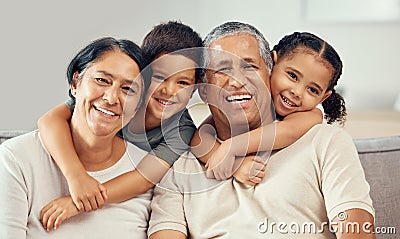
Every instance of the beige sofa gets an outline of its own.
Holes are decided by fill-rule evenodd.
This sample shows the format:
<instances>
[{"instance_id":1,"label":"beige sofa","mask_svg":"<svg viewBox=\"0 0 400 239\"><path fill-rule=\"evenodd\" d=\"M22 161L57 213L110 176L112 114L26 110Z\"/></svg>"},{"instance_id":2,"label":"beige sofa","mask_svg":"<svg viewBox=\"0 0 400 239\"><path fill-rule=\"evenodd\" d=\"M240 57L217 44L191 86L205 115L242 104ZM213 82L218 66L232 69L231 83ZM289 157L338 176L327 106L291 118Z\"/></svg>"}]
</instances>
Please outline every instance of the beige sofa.
<instances>
[{"instance_id":1,"label":"beige sofa","mask_svg":"<svg viewBox=\"0 0 400 239\"><path fill-rule=\"evenodd\" d=\"M361 162L364 168L367 180L371 187L371 195L376 213L376 219L375 224L377 228L381 233L377 234L377 238L388 239L400 238L400 136L391 136L389 137L354 139L360 158ZM8 139L26 132L24 131L0 131L0 144Z\"/></svg>"}]
</instances>

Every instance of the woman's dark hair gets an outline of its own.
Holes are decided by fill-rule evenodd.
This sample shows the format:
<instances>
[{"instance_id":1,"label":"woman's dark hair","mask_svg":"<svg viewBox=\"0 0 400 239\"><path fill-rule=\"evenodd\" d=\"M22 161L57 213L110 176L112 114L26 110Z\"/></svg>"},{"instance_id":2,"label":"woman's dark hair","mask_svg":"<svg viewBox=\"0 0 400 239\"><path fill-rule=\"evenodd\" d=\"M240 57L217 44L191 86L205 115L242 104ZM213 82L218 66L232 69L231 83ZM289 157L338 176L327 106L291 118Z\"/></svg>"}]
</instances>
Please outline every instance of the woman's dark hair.
<instances>
[{"instance_id":1,"label":"woman's dark hair","mask_svg":"<svg viewBox=\"0 0 400 239\"><path fill-rule=\"evenodd\" d=\"M153 27L153 29L147 34L143 40L141 48L142 48L143 54L147 62L146 65L148 65L163 54L180 54L194 61L198 67L202 66L202 40L199 34L196 32L189 26L176 21L168 21L170 22L160 24ZM198 81L200 74L200 69L196 67L196 78ZM146 71L146 75L152 73ZM151 71L150 67L145 69Z\"/></svg>"},{"instance_id":2,"label":"woman's dark hair","mask_svg":"<svg viewBox=\"0 0 400 239\"><path fill-rule=\"evenodd\" d=\"M135 61L142 72L146 64L141 50L139 46L131 41L123 39L122 40L118 40L111 37L106 37L95 40L85 47L79 51L69 64L67 70L67 76L68 84L71 85L73 80L74 73L78 71L78 74L82 72L93 63L99 59L106 53L113 51L122 51ZM148 83L147 85L145 81L144 86L145 86L142 94L147 91ZM72 94L70 89L69 91L69 95L75 102L75 98Z\"/></svg>"},{"instance_id":3,"label":"woman's dark hair","mask_svg":"<svg viewBox=\"0 0 400 239\"><path fill-rule=\"evenodd\" d=\"M283 37L273 49L278 54L278 60L293 53L300 51L304 48L304 51L318 55L322 59L327 62L332 66L332 76L327 91L331 90L332 94L322 103L325 113L325 117L328 123L330 124L336 121L343 125L347 114L346 111L345 102L342 96L337 93L334 89L342 73L342 69L343 67L342 62L338 54L332 46L312 33L304 32L293 32L295 33Z\"/></svg>"}]
</instances>

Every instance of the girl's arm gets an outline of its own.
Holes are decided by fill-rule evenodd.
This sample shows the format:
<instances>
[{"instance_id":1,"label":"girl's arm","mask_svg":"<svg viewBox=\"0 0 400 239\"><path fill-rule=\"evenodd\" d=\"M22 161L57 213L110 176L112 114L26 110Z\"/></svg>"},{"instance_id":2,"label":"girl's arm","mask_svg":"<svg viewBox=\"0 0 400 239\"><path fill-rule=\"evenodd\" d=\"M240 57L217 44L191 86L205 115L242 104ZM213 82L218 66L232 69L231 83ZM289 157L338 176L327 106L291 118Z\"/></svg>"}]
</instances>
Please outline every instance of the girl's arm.
<instances>
[{"instance_id":1,"label":"girl's arm","mask_svg":"<svg viewBox=\"0 0 400 239\"><path fill-rule=\"evenodd\" d=\"M214 136L209 131L204 131L200 138L199 132L196 132L192 140L192 146L195 145L197 149L192 151L201 161L207 164L211 168L212 172L207 174L207 176L212 175L219 180L223 180L232 176L233 172L233 162L235 158L260 151L266 151L283 148L289 146L297 140L315 125L322 122L322 112L318 109L314 109L310 111L293 113L285 117L282 121L269 124L240 135L238 135L224 141L220 144L216 141Z\"/></svg>"},{"instance_id":2,"label":"girl's arm","mask_svg":"<svg viewBox=\"0 0 400 239\"><path fill-rule=\"evenodd\" d=\"M80 161L74 147L70 130L69 123L71 116L71 111L66 104L60 104L60 105L52 109L42 116L38 121L38 126L42 140L50 154L53 158L66 178L68 183L70 192L75 205L81 211L83 210L88 211L96 209L102 206L106 197L106 192L103 186L96 180L89 176Z\"/></svg>"}]
</instances>

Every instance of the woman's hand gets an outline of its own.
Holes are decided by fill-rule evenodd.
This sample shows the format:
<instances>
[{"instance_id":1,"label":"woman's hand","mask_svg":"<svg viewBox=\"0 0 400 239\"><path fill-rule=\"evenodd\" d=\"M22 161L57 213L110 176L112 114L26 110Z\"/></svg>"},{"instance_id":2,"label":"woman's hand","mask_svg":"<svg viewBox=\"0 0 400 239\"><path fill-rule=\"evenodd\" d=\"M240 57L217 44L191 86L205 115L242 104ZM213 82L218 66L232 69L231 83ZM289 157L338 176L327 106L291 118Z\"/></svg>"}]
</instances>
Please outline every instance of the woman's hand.
<instances>
[{"instance_id":1,"label":"woman's hand","mask_svg":"<svg viewBox=\"0 0 400 239\"><path fill-rule=\"evenodd\" d=\"M266 164L262 158L263 157L251 155L245 157L238 169L233 175L234 179L242 183L252 186L254 186L261 182L263 178L265 175L265 170Z\"/></svg>"},{"instance_id":2,"label":"woman's hand","mask_svg":"<svg viewBox=\"0 0 400 239\"><path fill-rule=\"evenodd\" d=\"M87 212L101 208L104 204L105 200L107 199L107 195L105 187L92 177L85 172L78 175L68 180L69 190L71 194L72 199L75 205L79 211L85 211Z\"/></svg>"},{"instance_id":3,"label":"woman's hand","mask_svg":"<svg viewBox=\"0 0 400 239\"><path fill-rule=\"evenodd\" d=\"M65 196L52 201L48 204L41 210L40 215L40 220L44 228L49 232L53 230L59 228L59 227L63 221L71 217L79 214L80 212L76 207L72 200L71 196Z\"/></svg>"}]
</instances>

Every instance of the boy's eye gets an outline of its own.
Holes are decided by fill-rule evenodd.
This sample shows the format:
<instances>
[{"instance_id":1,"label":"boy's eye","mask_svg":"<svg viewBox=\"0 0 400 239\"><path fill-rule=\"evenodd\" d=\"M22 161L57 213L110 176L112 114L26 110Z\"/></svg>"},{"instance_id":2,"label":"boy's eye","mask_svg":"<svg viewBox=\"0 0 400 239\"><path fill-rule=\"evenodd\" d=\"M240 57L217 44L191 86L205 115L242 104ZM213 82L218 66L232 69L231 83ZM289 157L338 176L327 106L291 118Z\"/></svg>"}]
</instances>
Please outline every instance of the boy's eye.
<instances>
[{"instance_id":1,"label":"boy's eye","mask_svg":"<svg viewBox=\"0 0 400 239\"><path fill-rule=\"evenodd\" d=\"M154 74L156 75L151 76L156 80L160 81L164 81L165 79L166 78L160 75Z\"/></svg>"},{"instance_id":2,"label":"boy's eye","mask_svg":"<svg viewBox=\"0 0 400 239\"><path fill-rule=\"evenodd\" d=\"M186 86L190 85L190 83L186 81L182 80L181 80L177 82L179 85L183 85Z\"/></svg>"}]
</instances>

